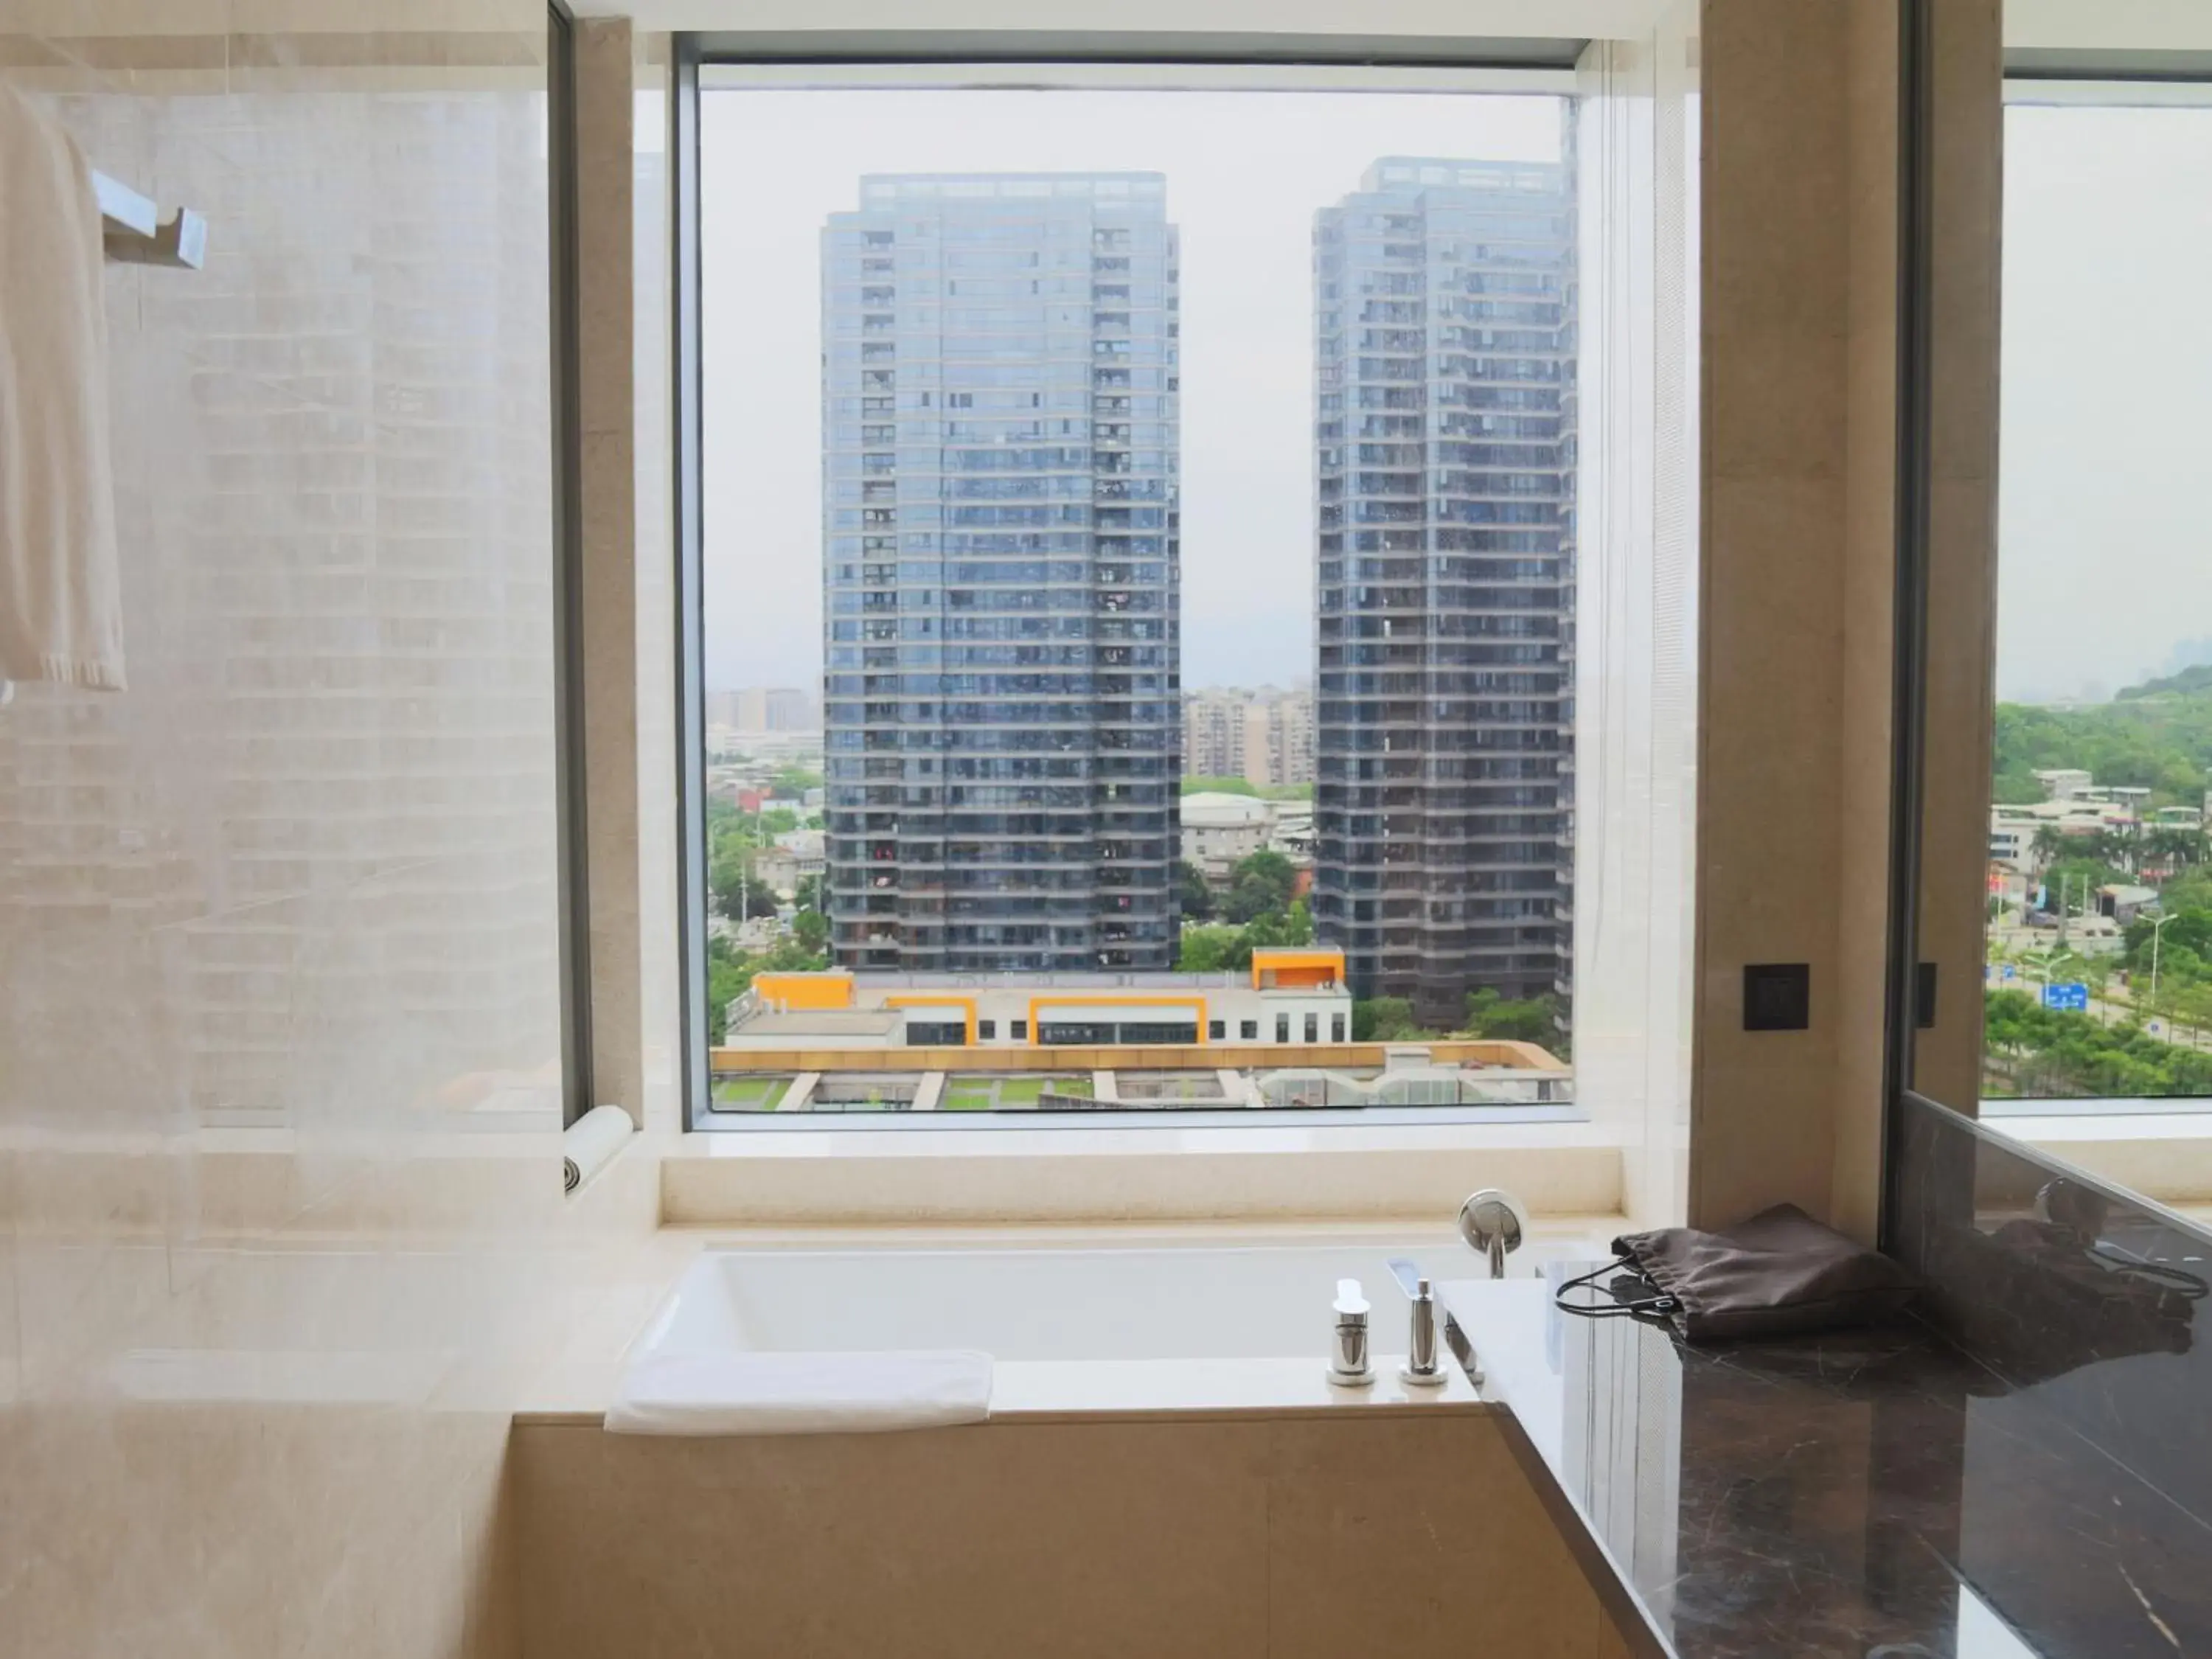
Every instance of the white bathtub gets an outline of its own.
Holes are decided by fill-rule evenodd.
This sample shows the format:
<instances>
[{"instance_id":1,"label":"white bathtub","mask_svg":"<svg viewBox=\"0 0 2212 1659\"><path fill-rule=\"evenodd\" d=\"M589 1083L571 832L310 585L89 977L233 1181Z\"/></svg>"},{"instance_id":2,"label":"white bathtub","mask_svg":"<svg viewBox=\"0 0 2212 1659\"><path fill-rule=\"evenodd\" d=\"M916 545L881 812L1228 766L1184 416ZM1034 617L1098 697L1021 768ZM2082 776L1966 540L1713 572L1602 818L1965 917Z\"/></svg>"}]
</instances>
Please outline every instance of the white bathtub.
<instances>
[{"instance_id":1,"label":"white bathtub","mask_svg":"<svg viewBox=\"0 0 2212 1659\"><path fill-rule=\"evenodd\" d=\"M1397 1378L1411 1318L1388 1261L1402 1255L1436 1281L1480 1277L1483 1265L1447 1231L1419 1240L1302 1242L1114 1243L955 1248L708 1249L687 1268L671 1298L632 1350L635 1357L732 1352L979 1350L994 1359L991 1413L1277 1407L1470 1404L1478 1395L1446 1353L1447 1387L1410 1388ZM1335 1389L1324 1380L1337 1280L1358 1278L1370 1299L1376 1383L1364 1389Z\"/></svg>"}]
</instances>

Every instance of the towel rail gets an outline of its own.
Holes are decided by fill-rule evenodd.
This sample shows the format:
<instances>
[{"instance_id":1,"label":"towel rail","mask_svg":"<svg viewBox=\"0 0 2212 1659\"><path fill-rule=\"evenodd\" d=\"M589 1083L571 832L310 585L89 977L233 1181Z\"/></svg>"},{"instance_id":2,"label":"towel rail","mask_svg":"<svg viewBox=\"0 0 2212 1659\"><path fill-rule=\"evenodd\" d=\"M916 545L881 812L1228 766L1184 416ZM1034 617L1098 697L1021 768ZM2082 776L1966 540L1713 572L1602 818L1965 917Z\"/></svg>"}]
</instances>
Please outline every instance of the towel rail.
<instances>
[{"instance_id":1,"label":"towel rail","mask_svg":"<svg viewBox=\"0 0 2212 1659\"><path fill-rule=\"evenodd\" d=\"M105 173L94 170L92 179L103 220L104 251L109 260L198 270L204 264L208 227L203 215L183 208L164 221L152 199Z\"/></svg>"}]
</instances>

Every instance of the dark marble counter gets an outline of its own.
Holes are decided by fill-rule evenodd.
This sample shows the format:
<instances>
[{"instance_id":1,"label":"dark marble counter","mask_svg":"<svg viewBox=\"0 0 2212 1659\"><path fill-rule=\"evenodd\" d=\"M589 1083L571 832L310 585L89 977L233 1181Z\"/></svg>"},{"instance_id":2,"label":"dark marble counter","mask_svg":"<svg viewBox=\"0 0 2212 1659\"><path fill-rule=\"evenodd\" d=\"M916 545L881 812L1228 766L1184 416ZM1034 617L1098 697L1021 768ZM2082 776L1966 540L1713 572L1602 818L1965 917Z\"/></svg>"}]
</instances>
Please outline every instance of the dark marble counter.
<instances>
[{"instance_id":1,"label":"dark marble counter","mask_svg":"<svg viewBox=\"0 0 2212 1659\"><path fill-rule=\"evenodd\" d=\"M1626 1632L1641 1623L1647 1651L1693 1659L1849 1656L1850 1659L2129 1659L2212 1654L2212 1531L2154 1482L2088 1440L2027 1384L2009 1382L1919 1325L1693 1351L1656 1326L1625 1319L1580 1320L1553 1310L1548 1281L1447 1285L1444 1299L1487 1372L1486 1392L1511 1407L1534 1462L1601 1584L1620 1593L1614 1616Z\"/></svg>"}]
</instances>

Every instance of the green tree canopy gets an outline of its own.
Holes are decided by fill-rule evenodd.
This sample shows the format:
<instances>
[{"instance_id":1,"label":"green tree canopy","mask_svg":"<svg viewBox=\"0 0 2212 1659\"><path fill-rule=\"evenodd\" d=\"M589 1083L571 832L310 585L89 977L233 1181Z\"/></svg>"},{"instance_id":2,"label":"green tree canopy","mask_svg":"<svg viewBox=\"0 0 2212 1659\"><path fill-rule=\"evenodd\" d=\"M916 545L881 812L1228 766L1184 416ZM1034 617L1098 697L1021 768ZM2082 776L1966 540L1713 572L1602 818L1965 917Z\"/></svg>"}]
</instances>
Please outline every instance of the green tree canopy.
<instances>
[{"instance_id":1,"label":"green tree canopy","mask_svg":"<svg viewBox=\"0 0 2212 1659\"><path fill-rule=\"evenodd\" d=\"M1522 1000L1505 1000L1492 988L1483 988L1468 994L1466 1007L1466 1029L1476 1037L1518 1041L1548 1046L1557 1040L1556 1000L1549 996Z\"/></svg>"},{"instance_id":2,"label":"green tree canopy","mask_svg":"<svg viewBox=\"0 0 2212 1659\"><path fill-rule=\"evenodd\" d=\"M1221 915L1231 922L1245 924L1267 915L1288 910L1296 885L1296 871L1286 856L1265 848L1244 857L1233 869L1230 890L1220 904Z\"/></svg>"},{"instance_id":3,"label":"green tree canopy","mask_svg":"<svg viewBox=\"0 0 2212 1659\"><path fill-rule=\"evenodd\" d=\"M1433 1036L1416 1024L1412 1003L1407 998L1379 997L1354 1002L1351 1034L1356 1042L1389 1042Z\"/></svg>"},{"instance_id":4,"label":"green tree canopy","mask_svg":"<svg viewBox=\"0 0 2212 1659\"><path fill-rule=\"evenodd\" d=\"M1178 859L1173 868L1173 889L1180 914L1188 921L1202 921L1212 915L1214 907L1213 896L1199 866Z\"/></svg>"},{"instance_id":5,"label":"green tree canopy","mask_svg":"<svg viewBox=\"0 0 2212 1659\"><path fill-rule=\"evenodd\" d=\"M2124 690L2111 702L2073 708L2004 702L1996 707L1992 780L1994 800L2002 804L2027 804L2045 798L2032 774L2039 769L2075 768L2089 770L2100 785L2149 788L2153 806L2179 804L2200 806L2212 762L2212 669L2199 667Z\"/></svg>"}]
</instances>

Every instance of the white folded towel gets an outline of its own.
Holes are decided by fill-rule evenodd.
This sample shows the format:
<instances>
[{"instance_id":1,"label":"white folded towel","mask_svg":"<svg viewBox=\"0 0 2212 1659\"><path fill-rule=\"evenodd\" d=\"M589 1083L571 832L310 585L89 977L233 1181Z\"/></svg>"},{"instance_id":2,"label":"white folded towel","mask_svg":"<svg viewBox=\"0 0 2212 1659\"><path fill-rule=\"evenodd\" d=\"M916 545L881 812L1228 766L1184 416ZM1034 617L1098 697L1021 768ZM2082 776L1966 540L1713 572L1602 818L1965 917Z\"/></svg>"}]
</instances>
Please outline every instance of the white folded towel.
<instances>
[{"instance_id":1,"label":"white folded towel","mask_svg":"<svg viewBox=\"0 0 2212 1659\"><path fill-rule=\"evenodd\" d=\"M988 1419L994 1364L989 1355L974 1352L646 1353L631 1364L604 1423L609 1432L677 1436L781 1435L869 1432L974 1423Z\"/></svg>"},{"instance_id":2,"label":"white folded towel","mask_svg":"<svg viewBox=\"0 0 2212 1659\"><path fill-rule=\"evenodd\" d=\"M121 690L125 681L110 439L101 219L87 161L59 123L18 90L0 84L0 680L52 681L82 687Z\"/></svg>"}]
</instances>

